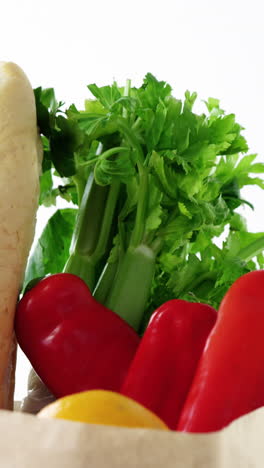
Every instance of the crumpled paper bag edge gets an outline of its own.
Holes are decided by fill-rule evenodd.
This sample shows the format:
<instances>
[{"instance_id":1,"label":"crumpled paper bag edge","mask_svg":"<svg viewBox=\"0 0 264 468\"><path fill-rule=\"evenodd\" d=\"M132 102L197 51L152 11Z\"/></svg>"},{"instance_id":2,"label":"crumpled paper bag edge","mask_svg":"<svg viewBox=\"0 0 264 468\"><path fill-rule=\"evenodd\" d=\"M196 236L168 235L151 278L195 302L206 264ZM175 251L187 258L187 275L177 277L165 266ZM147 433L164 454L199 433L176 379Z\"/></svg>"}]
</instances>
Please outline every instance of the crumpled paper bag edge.
<instances>
[{"instance_id":1,"label":"crumpled paper bag edge","mask_svg":"<svg viewBox=\"0 0 264 468\"><path fill-rule=\"evenodd\" d=\"M196 468L263 468L264 407L238 419L221 431L207 434L191 434L168 431L111 427L58 420L42 419L31 415L0 410L0 428L2 435L0 439L0 466L6 468L46 468L48 463L49 468L83 468L89 465L104 468L130 468L134 467L153 468L164 466L168 468L173 467Z\"/></svg>"}]
</instances>

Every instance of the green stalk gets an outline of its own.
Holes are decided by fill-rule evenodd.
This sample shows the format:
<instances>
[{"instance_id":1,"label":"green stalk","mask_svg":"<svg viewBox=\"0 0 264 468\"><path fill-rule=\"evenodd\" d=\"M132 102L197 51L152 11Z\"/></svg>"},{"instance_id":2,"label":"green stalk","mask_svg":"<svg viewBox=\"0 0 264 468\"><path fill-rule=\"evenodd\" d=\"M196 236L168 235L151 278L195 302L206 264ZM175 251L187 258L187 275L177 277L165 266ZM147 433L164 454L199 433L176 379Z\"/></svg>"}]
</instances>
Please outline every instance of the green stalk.
<instances>
[{"instance_id":1,"label":"green stalk","mask_svg":"<svg viewBox=\"0 0 264 468\"><path fill-rule=\"evenodd\" d=\"M126 120L122 117L118 116L116 120L119 131L121 131L125 137L130 146L136 150L138 158L138 166L140 172L143 169L144 163L144 154L141 146L137 138L131 130L127 124Z\"/></svg>"},{"instance_id":2,"label":"green stalk","mask_svg":"<svg viewBox=\"0 0 264 468\"><path fill-rule=\"evenodd\" d=\"M112 226L113 217L120 188L120 182L112 184L110 188L100 186L95 183L93 175L90 175L87 182L83 195L72 239L70 251L70 256L64 268L64 272L72 273L81 277L92 291L97 280L96 273L96 266L106 253Z\"/></svg>"},{"instance_id":3,"label":"green stalk","mask_svg":"<svg viewBox=\"0 0 264 468\"><path fill-rule=\"evenodd\" d=\"M118 227L119 236L118 251L114 258L108 259L104 267L94 290L93 295L98 302L105 304L108 296L115 281L115 277L123 257L125 249L124 244L125 232L124 234L123 224L120 219L120 214L119 212ZM110 256L111 258L111 251Z\"/></svg>"},{"instance_id":4,"label":"green stalk","mask_svg":"<svg viewBox=\"0 0 264 468\"><path fill-rule=\"evenodd\" d=\"M111 148L103 152L99 155L94 158L89 160L85 162L80 164L79 167L82 168L88 167L93 165L100 160L106 159L121 152L128 151L130 150L126 147L113 147L115 148Z\"/></svg>"},{"instance_id":5,"label":"green stalk","mask_svg":"<svg viewBox=\"0 0 264 468\"><path fill-rule=\"evenodd\" d=\"M78 160L75 161L76 165L76 173L73 177L73 180L76 186L77 192L78 202L79 208L81 204L87 183L89 184L91 183L87 181L87 178L86 171L83 170L83 164L78 162ZM103 146L100 142L97 149L96 158L98 158L102 152Z\"/></svg>"},{"instance_id":6,"label":"green stalk","mask_svg":"<svg viewBox=\"0 0 264 468\"><path fill-rule=\"evenodd\" d=\"M86 184L86 181L84 177L82 176L81 171L79 171L73 176L73 180L76 186L77 192L78 202L79 207L81 203L81 202L84 192Z\"/></svg>"},{"instance_id":7,"label":"green stalk","mask_svg":"<svg viewBox=\"0 0 264 468\"><path fill-rule=\"evenodd\" d=\"M110 186L102 220L100 231L96 246L92 255L92 258L95 264L105 255L110 233L112 226L113 219L117 201L120 190L121 183L118 181L114 181Z\"/></svg>"},{"instance_id":8,"label":"green stalk","mask_svg":"<svg viewBox=\"0 0 264 468\"><path fill-rule=\"evenodd\" d=\"M123 134L124 141L135 151L137 168L138 168L139 186L138 203L136 213L135 223L129 244L125 252L120 252L116 262L107 264L95 288L94 293L95 298L114 311L130 324L134 328L138 331L149 295L155 267L156 254L153 250L143 243L145 230L146 214L148 202L148 193L149 177L147 168L144 165L144 155L142 147L138 140L137 136L127 123L127 112L124 115L117 118L119 131ZM127 83L127 88L125 94L129 94L130 83Z\"/></svg>"},{"instance_id":9,"label":"green stalk","mask_svg":"<svg viewBox=\"0 0 264 468\"><path fill-rule=\"evenodd\" d=\"M108 262L105 266L93 292L93 295L96 300L102 304L105 304L111 288L114 283L115 277L117 270L118 266L118 262L114 262Z\"/></svg>"},{"instance_id":10,"label":"green stalk","mask_svg":"<svg viewBox=\"0 0 264 468\"><path fill-rule=\"evenodd\" d=\"M140 176L140 179L138 195L139 200L136 213L135 226L132 232L131 241L131 247L135 247L142 242L145 230L146 214L147 205L148 201L148 174L146 170L143 170Z\"/></svg>"},{"instance_id":11,"label":"green stalk","mask_svg":"<svg viewBox=\"0 0 264 468\"><path fill-rule=\"evenodd\" d=\"M64 272L75 274L79 276L85 281L89 288L93 288L95 280L95 272L94 265L91 261L91 256L96 246L101 226L102 210L105 205L108 193L108 187L103 187L99 186L95 183L93 175L91 174L88 179L83 194L72 238L69 258L64 268Z\"/></svg>"},{"instance_id":12,"label":"green stalk","mask_svg":"<svg viewBox=\"0 0 264 468\"><path fill-rule=\"evenodd\" d=\"M143 243L145 228L147 204L148 204L148 190L149 178L147 169L144 166L144 154L140 144L134 134L127 125L124 118L119 118L119 128L123 134L126 141L135 151L137 155L137 160L139 183L139 200L136 213L135 224L132 233L129 245L124 254L115 264L110 264L106 266L94 291L95 298L103 303L109 308L114 311L130 324L135 330L139 329L149 295L152 281L154 273L156 254L153 250Z\"/></svg>"},{"instance_id":13,"label":"green stalk","mask_svg":"<svg viewBox=\"0 0 264 468\"><path fill-rule=\"evenodd\" d=\"M145 229L147 202L148 204L148 173L146 169L140 166L139 176L140 180L139 187L139 200L136 213L136 218L129 245L125 253L120 254L117 262L107 264L96 286L93 294L98 301L104 304L119 315L131 325L134 329L138 331L141 323L149 295L155 267L156 253L154 249L152 249L143 243Z\"/></svg>"},{"instance_id":14,"label":"green stalk","mask_svg":"<svg viewBox=\"0 0 264 468\"><path fill-rule=\"evenodd\" d=\"M256 240L246 247L240 250L238 257L242 260L246 262L246 263L252 259L256 256L264 251L264 234L263 236Z\"/></svg>"},{"instance_id":15,"label":"green stalk","mask_svg":"<svg viewBox=\"0 0 264 468\"><path fill-rule=\"evenodd\" d=\"M152 249L142 244L134 248L130 247L126 252L121 262L105 304L109 308L114 311L130 324L137 332L140 326L147 302L154 273L156 257Z\"/></svg>"}]
</instances>

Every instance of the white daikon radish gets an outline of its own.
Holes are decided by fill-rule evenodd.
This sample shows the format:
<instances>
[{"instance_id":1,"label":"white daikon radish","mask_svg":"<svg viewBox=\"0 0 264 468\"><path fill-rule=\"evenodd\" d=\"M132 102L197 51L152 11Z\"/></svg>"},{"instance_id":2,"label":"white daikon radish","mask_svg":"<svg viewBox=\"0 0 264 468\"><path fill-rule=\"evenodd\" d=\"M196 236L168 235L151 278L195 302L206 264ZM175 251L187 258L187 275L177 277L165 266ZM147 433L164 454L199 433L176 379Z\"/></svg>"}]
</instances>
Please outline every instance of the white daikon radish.
<instances>
[{"instance_id":1,"label":"white daikon radish","mask_svg":"<svg viewBox=\"0 0 264 468\"><path fill-rule=\"evenodd\" d=\"M14 335L13 326L16 303L22 283L27 260L34 235L39 193L39 178L42 155L42 149L37 127L35 102L33 90L25 74L16 64L0 62L0 408L10 408L10 394L13 386L14 346Z\"/></svg>"}]
</instances>

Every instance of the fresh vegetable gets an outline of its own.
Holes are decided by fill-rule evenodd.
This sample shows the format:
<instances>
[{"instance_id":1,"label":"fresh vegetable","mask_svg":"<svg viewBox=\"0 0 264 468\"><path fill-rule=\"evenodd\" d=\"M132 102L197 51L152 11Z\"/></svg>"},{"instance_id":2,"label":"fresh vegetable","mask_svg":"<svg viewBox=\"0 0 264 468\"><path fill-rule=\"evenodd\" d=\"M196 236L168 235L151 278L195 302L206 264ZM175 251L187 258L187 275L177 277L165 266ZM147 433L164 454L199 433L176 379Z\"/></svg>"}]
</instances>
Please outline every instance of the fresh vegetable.
<instances>
[{"instance_id":1,"label":"fresh vegetable","mask_svg":"<svg viewBox=\"0 0 264 468\"><path fill-rule=\"evenodd\" d=\"M199 432L207 432L220 430L235 419L264 405L264 374L263 370L264 356L263 338L264 330L264 270L259 270L244 275L235 282L228 291L221 304L216 324L210 335L202 356L189 393L182 412L178 426L178 431Z\"/></svg>"},{"instance_id":2,"label":"fresh vegetable","mask_svg":"<svg viewBox=\"0 0 264 468\"><path fill-rule=\"evenodd\" d=\"M240 126L232 114L226 115L216 99L209 98L205 105L205 112L199 115L193 111L197 94L186 92L184 102L173 97L171 88L165 81L158 81L152 74L147 74L141 87L135 89L128 80L126 87L88 85L94 99L87 99L83 111L72 105L68 108L56 101L53 89L36 89L35 94L38 112L38 120L44 147L44 156L40 203L48 206L60 196L76 205L77 220L62 210L57 212L47 225L30 260L25 281L39 276L64 271L78 275L86 281L96 299L117 313L142 333L152 312L167 300L177 298L210 304L217 308L224 294L236 278L263 265L264 233L250 234L236 208L246 203L239 192L243 187L250 184L264 188L264 181L257 175L264 172L264 164L256 162L256 155L243 155L249 150ZM228 233L222 248L216 245L216 237ZM66 226L65 232L60 225Z\"/></svg>"},{"instance_id":3,"label":"fresh vegetable","mask_svg":"<svg viewBox=\"0 0 264 468\"><path fill-rule=\"evenodd\" d=\"M28 357L37 373L53 394L57 397L92 389L119 390L131 361L139 343L139 337L133 329L117 315L99 303L92 297L86 284L77 276L65 273L47 277L36 284L32 289L25 293L18 305L15 321L15 330L19 345Z\"/></svg>"},{"instance_id":4,"label":"fresh vegetable","mask_svg":"<svg viewBox=\"0 0 264 468\"><path fill-rule=\"evenodd\" d=\"M54 90L37 88L35 94L38 121L44 149L41 182L40 204L51 205L60 196L72 204L66 209L57 211L46 226L29 261L25 283L47 274L55 274L38 283L31 291L26 292L18 307L16 329L19 341L39 375L56 396L99 387L115 391L119 390L139 343L136 333L116 317L115 312L142 335L153 311L168 300L181 299L217 307L228 288L240 275L263 266L264 233L250 234L237 208L250 202L243 199L240 190L250 184L264 188L264 181L257 175L264 173L264 164L256 162L256 155L247 154L248 146L234 115L226 115L216 99L209 98L201 115L194 112L196 94L187 91L183 102L173 97L171 86L148 73L141 87L135 89L128 80L126 87L88 85L94 99L87 99L83 111L72 105L68 108L56 100ZM178 391L187 394L187 369ZM90 289L93 297L83 288L73 274L82 279ZM227 234L221 246L218 237ZM71 318L64 319L69 312Z\"/></svg>"},{"instance_id":5,"label":"fresh vegetable","mask_svg":"<svg viewBox=\"0 0 264 468\"><path fill-rule=\"evenodd\" d=\"M168 430L164 422L154 414L143 406L131 399L115 392L99 390L92 390L72 395L62 398L47 406L38 413L38 417L49 418L56 418L82 422L86 423L128 427Z\"/></svg>"},{"instance_id":6,"label":"fresh vegetable","mask_svg":"<svg viewBox=\"0 0 264 468\"><path fill-rule=\"evenodd\" d=\"M13 403L14 374L16 349L13 330L13 325L16 303L23 280L26 263L34 234L36 213L38 205L39 193L39 178L42 154L40 137L37 130L36 109L33 90L27 78L21 69L13 63L0 62L0 157L1 161L0 180L0 196L1 200L0 211L1 224L0 243L1 266L0 271L0 408L11 408Z\"/></svg>"},{"instance_id":7,"label":"fresh vegetable","mask_svg":"<svg viewBox=\"0 0 264 468\"><path fill-rule=\"evenodd\" d=\"M176 428L180 414L206 341L209 334L216 321L216 310L204 304L194 303L181 300L170 300L155 311L144 334L121 388L121 393L137 401L155 413L172 429Z\"/></svg>"}]
</instances>

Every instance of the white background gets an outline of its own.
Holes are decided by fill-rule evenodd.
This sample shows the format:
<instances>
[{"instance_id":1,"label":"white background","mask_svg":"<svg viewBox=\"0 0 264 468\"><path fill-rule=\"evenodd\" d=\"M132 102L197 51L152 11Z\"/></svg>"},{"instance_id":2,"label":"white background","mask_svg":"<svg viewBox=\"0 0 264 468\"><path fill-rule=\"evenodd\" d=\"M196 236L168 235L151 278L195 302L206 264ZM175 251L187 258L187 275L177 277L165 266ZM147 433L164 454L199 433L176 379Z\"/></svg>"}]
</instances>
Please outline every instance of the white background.
<instances>
[{"instance_id":1,"label":"white background","mask_svg":"<svg viewBox=\"0 0 264 468\"><path fill-rule=\"evenodd\" d=\"M201 101L210 96L220 98L222 107L228 112L235 112L238 121L246 128L244 133L249 143L251 151L259 153L259 160L264 162L264 119L263 115L264 91L263 47L264 43L263 9L261 0L244 1L240 0L191 0L177 1L163 0L159 2L146 0L118 1L47 0L43 1L10 0L0 4L0 60L9 60L17 62L27 74L33 86L54 87L58 98L70 105L73 101L80 106L87 95L86 85L95 81L99 85L110 84L115 78L121 86L128 77L138 86L147 72L153 73L157 78L167 81L173 86L175 96L182 98L185 90L197 91ZM264 231L263 209L264 193L259 189L248 188L244 195L256 206L254 214L249 208L245 212L251 231ZM16 398L21 398L25 391L25 384L28 365L19 354L19 370L17 376ZM42 211L39 215L38 233L49 214Z\"/></svg>"}]
</instances>

